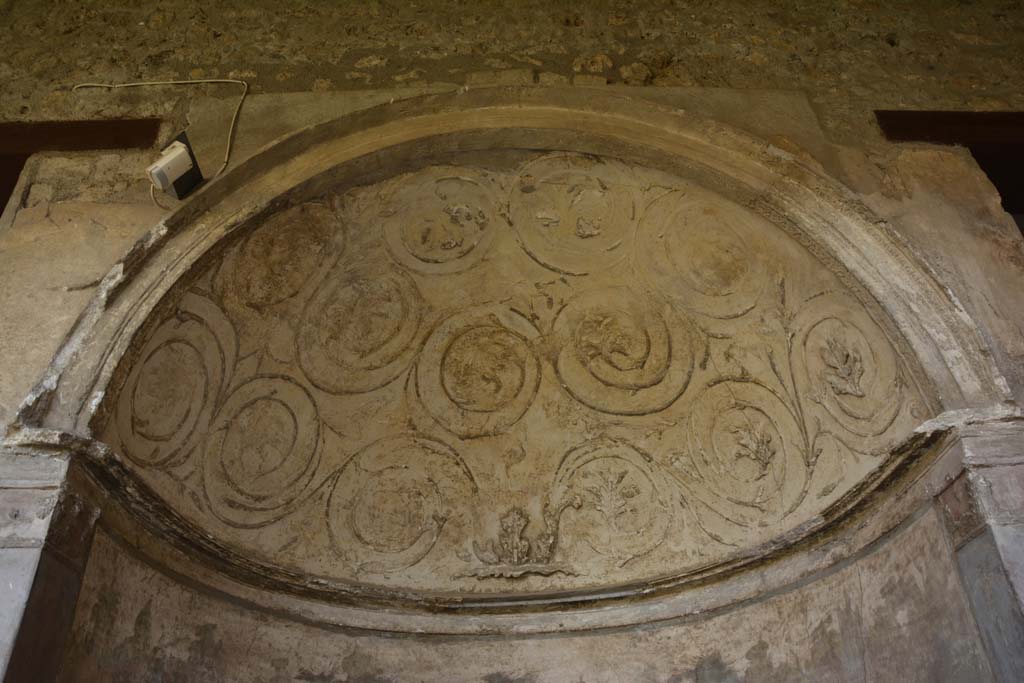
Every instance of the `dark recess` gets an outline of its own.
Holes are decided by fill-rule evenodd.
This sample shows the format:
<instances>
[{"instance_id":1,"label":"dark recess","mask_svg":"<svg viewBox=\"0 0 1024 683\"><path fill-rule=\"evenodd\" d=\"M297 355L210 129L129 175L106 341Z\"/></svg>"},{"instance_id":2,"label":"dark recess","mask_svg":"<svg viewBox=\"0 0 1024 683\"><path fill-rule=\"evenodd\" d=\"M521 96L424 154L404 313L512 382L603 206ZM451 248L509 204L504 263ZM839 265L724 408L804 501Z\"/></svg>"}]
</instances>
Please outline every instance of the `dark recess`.
<instances>
[{"instance_id":1,"label":"dark recess","mask_svg":"<svg viewBox=\"0 0 1024 683\"><path fill-rule=\"evenodd\" d=\"M0 123L0 212L5 207L26 161L31 154L42 151L71 151L121 149L143 149L151 147L156 143L161 119L145 118L138 119L35 122L18 122Z\"/></svg>"},{"instance_id":2,"label":"dark recess","mask_svg":"<svg viewBox=\"0 0 1024 683\"><path fill-rule=\"evenodd\" d=\"M884 110L875 112L877 120L887 139L894 141L961 145L968 148L977 162L1001 195L1003 208L1015 218L1019 227L1024 231L1024 112L905 111Z\"/></svg>"}]
</instances>

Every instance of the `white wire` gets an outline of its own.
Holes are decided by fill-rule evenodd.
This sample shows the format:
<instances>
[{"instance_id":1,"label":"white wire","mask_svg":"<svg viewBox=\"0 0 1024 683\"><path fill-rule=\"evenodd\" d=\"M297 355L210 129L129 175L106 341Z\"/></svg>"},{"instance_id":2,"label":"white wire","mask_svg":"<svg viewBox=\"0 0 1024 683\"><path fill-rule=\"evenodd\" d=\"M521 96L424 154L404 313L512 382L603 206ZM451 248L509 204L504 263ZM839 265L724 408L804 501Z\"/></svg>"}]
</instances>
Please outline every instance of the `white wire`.
<instances>
[{"instance_id":1,"label":"white wire","mask_svg":"<svg viewBox=\"0 0 1024 683\"><path fill-rule=\"evenodd\" d=\"M176 85L219 84L238 84L244 87L230 124L223 162L220 168L214 176L219 176L228 165L233 145L235 130L240 111L245 100L248 90L248 83L242 80L234 79L198 79L194 80L182 80L135 82L115 84L97 83L81 83L73 86L72 92L82 88L99 88L114 89L147 86Z\"/></svg>"},{"instance_id":2,"label":"white wire","mask_svg":"<svg viewBox=\"0 0 1024 683\"><path fill-rule=\"evenodd\" d=\"M153 203L155 205L159 208L166 211L171 209L168 207L166 207L159 203L156 197L155 193L156 189L156 185L151 182L149 189L150 196Z\"/></svg>"}]
</instances>

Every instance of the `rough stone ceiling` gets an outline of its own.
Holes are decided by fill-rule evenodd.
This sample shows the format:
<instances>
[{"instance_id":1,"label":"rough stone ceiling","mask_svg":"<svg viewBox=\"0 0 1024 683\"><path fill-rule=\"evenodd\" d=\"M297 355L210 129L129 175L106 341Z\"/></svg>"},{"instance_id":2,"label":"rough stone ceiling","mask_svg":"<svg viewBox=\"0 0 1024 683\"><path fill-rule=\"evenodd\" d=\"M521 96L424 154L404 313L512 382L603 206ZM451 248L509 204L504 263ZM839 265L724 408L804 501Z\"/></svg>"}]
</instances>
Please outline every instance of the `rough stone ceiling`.
<instances>
[{"instance_id":1,"label":"rough stone ceiling","mask_svg":"<svg viewBox=\"0 0 1024 683\"><path fill-rule=\"evenodd\" d=\"M199 2L139 3L130 8L102 3L54 3L7 0L0 9L8 36L0 66L6 96L0 99L0 118L64 118L86 107L106 116L155 107L170 115L181 93L158 99L132 93L114 101L95 92L83 98L69 93L71 84L86 81L118 82L145 79L231 77L249 79L255 92L346 90L443 83L476 85L503 81L555 83L579 76L601 83L747 88L799 89L808 93L829 133L839 141L855 142L873 128L870 111L881 108L1001 110L1024 108L1020 76L1024 71L1024 12L1019 1L959 3L683 2L431 2L311 3L282 12L274 2L225 2L212 6ZM53 35L62 36L62 50L50 49Z\"/></svg>"}]
</instances>

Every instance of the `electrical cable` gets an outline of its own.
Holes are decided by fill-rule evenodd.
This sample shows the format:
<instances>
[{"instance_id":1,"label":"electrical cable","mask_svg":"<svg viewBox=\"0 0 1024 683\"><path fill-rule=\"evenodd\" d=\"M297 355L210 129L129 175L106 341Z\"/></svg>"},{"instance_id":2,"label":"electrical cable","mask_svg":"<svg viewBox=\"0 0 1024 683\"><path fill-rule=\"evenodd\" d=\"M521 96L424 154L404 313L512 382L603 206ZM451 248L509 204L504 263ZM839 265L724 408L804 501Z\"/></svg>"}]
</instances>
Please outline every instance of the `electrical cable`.
<instances>
[{"instance_id":1,"label":"electrical cable","mask_svg":"<svg viewBox=\"0 0 1024 683\"><path fill-rule=\"evenodd\" d=\"M114 89L149 86L215 84L236 84L244 86L242 92L232 117L228 133L224 156L222 164L213 177L219 176L228 165L233 146L236 127L240 112L248 92L248 83L242 80L234 79L197 79L191 80L154 81L134 82L116 84L100 83L81 83L73 86L72 91L84 88L97 88ZM151 183L150 194L154 204L161 208L165 208L158 203L155 197L155 187Z\"/></svg>"},{"instance_id":2,"label":"electrical cable","mask_svg":"<svg viewBox=\"0 0 1024 683\"><path fill-rule=\"evenodd\" d=\"M170 210L170 207L166 207L161 204L157 199L155 193L156 189L156 185L151 182L150 185L149 191L151 199L154 205L163 210L168 211Z\"/></svg>"}]
</instances>

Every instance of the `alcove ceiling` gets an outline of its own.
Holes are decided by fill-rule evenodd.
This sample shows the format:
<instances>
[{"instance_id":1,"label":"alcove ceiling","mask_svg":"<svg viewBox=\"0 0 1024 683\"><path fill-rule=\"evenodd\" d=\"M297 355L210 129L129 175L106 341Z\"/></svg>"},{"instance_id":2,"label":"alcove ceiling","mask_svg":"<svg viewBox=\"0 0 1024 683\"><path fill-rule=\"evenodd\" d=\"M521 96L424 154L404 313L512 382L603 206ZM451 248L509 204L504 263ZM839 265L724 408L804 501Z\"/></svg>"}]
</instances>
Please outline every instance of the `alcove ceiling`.
<instances>
[{"instance_id":1,"label":"alcove ceiling","mask_svg":"<svg viewBox=\"0 0 1024 683\"><path fill-rule=\"evenodd\" d=\"M508 149L422 166L367 184L335 188L273 208L195 269L141 340L102 435L158 497L188 521L241 555L313 580L360 590L435 598L600 590L702 571L767 547L814 520L876 471L924 414L925 402L879 311L866 308L834 272L768 219L692 181L606 156Z\"/></svg>"}]
</instances>

